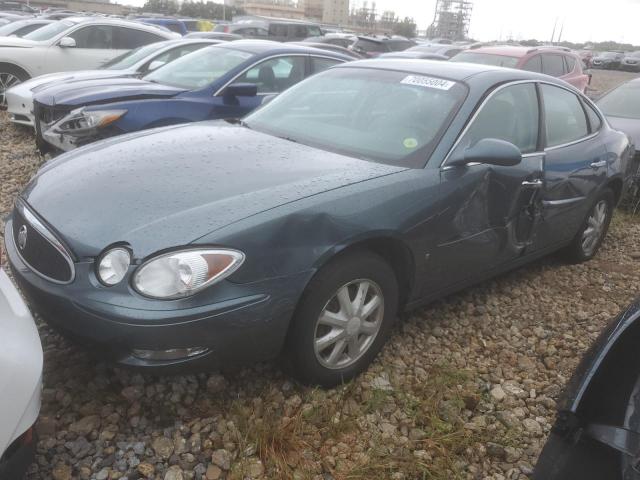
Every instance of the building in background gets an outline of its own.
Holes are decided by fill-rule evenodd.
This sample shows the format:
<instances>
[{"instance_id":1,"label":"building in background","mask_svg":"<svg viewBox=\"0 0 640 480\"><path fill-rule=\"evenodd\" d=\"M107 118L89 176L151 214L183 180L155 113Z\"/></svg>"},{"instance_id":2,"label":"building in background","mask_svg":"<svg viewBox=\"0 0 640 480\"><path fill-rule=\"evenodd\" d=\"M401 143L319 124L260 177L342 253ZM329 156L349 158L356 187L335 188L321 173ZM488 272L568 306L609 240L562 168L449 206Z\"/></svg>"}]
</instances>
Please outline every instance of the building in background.
<instances>
[{"instance_id":1,"label":"building in background","mask_svg":"<svg viewBox=\"0 0 640 480\"><path fill-rule=\"evenodd\" d=\"M454 41L459 40L463 40L467 38L473 5L472 0L437 0L433 22L427 31L428 38L446 38Z\"/></svg>"},{"instance_id":2,"label":"building in background","mask_svg":"<svg viewBox=\"0 0 640 480\"><path fill-rule=\"evenodd\" d=\"M313 20L327 24L340 25L347 25L349 18L349 0L301 0L305 17L310 20Z\"/></svg>"}]
</instances>

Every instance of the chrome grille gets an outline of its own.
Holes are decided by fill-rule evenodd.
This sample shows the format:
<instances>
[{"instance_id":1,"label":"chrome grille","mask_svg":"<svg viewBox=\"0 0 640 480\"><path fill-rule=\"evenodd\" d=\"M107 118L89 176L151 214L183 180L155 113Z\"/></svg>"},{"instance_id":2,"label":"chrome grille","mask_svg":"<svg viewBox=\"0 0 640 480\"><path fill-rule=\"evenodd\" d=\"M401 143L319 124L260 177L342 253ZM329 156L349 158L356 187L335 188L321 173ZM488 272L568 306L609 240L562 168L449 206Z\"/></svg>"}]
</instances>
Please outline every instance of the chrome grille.
<instances>
[{"instance_id":1,"label":"chrome grille","mask_svg":"<svg viewBox=\"0 0 640 480\"><path fill-rule=\"evenodd\" d=\"M73 259L64 245L28 208L22 201L17 200L12 219L13 241L17 251L24 263L36 274L52 282L65 284L73 281L75 274Z\"/></svg>"}]
</instances>

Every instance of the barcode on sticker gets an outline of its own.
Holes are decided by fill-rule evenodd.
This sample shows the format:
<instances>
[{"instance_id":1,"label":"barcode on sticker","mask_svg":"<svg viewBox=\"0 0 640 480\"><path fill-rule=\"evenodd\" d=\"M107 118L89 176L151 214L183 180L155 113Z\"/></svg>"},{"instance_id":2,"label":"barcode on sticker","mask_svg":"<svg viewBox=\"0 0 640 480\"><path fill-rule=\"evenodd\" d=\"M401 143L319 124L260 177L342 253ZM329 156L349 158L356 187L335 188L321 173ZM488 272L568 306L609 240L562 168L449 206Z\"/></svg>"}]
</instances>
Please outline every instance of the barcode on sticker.
<instances>
[{"instance_id":1,"label":"barcode on sticker","mask_svg":"<svg viewBox=\"0 0 640 480\"><path fill-rule=\"evenodd\" d=\"M456 82L447 80L431 77L415 75L409 75L404 78L400 83L406 84L439 89L444 90L448 90L454 86Z\"/></svg>"}]
</instances>

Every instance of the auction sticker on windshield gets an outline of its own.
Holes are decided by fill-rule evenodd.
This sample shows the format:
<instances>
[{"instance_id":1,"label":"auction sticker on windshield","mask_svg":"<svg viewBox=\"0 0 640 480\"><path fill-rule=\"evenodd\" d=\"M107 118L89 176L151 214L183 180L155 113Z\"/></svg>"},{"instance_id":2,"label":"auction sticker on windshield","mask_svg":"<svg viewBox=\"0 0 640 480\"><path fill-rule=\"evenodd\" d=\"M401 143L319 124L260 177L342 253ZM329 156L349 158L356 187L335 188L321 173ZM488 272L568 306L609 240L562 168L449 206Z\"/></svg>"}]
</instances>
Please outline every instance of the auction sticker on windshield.
<instances>
[{"instance_id":1,"label":"auction sticker on windshield","mask_svg":"<svg viewBox=\"0 0 640 480\"><path fill-rule=\"evenodd\" d=\"M434 88L442 90L449 90L455 85L454 81L447 80L431 77L416 75L408 75L400 82L403 84L413 85L425 87L430 88Z\"/></svg>"}]
</instances>

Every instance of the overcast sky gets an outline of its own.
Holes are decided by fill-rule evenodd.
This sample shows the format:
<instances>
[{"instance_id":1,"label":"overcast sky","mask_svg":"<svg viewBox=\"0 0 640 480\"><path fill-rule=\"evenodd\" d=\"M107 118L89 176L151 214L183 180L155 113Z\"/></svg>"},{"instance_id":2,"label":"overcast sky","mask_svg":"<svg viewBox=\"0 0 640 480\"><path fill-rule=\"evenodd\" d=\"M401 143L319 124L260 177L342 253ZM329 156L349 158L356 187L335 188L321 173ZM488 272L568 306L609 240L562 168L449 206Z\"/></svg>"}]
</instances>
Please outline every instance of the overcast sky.
<instances>
[{"instance_id":1,"label":"overcast sky","mask_svg":"<svg viewBox=\"0 0 640 480\"><path fill-rule=\"evenodd\" d=\"M564 21L562 39L577 42L612 40L640 45L640 0L474 0L474 5L470 30L471 37L480 40L506 39L510 37L518 40L533 38L540 40L550 40L556 18L558 19L556 38ZM415 19L420 29L425 29L432 22L436 0L376 0L376 9L380 13L384 10L394 10L399 17L409 16ZM144 4L144 0L114 0L120 3L140 6ZM350 0L352 6L361 7L364 0ZM367 0L370 7L372 0ZM221 4L223 0L215 0Z\"/></svg>"},{"instance_id":2,"label":"overcast sky","mask_svg":"<svg viewBox=\"0 0 640 480\"><path fill-rule=\"evenodd\" d=\"M613 40L640 45L640 0L474 0L474 5L469 35L479 40L506 39L510 36L516 39L536 38L540 40L550 40L556 17L558 21L556 38L563 20L564 24L562 39L576 42ZM422 30L432 22L436 0L376 0L377 10L391 9L401 16L413 16ZM363 0L350 0L360 6Z\"/></svg>"}]
</instances>

